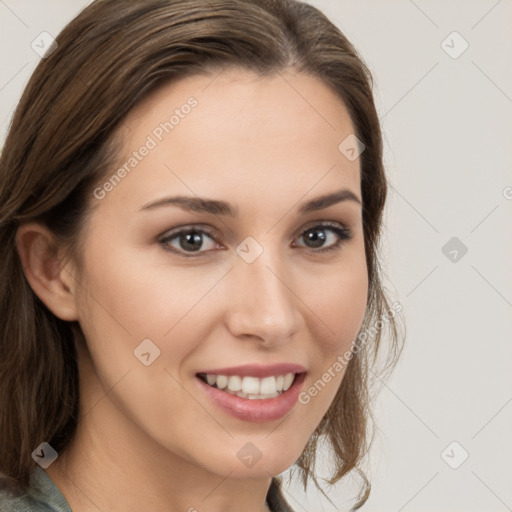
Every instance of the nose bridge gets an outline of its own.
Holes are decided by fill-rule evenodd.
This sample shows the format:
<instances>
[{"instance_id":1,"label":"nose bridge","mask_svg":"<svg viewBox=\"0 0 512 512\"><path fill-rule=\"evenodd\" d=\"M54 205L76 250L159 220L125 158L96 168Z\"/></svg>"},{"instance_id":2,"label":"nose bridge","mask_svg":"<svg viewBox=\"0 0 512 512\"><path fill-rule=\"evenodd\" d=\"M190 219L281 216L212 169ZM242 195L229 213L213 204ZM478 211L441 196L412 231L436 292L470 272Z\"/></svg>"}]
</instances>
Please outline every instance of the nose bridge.
<instances>
[{"instance_id":1,"label":"nose bridge","mask_svg":"<svg viewBox=\"0 0 512 512\"><path fill-rule=\"evenodd\" d=\"M297 299L292 292L293 283L289 282L291 273L286 271L286 266L282 259L279 248L266 246L259 256L252 262L240 255L237 259L232 277L235 289L230 318L230 329L234 335L250 335L259 337L268 342L282 342L291 337L298 328L300 317L297 307Z\"/></svg>"}]
</instances>

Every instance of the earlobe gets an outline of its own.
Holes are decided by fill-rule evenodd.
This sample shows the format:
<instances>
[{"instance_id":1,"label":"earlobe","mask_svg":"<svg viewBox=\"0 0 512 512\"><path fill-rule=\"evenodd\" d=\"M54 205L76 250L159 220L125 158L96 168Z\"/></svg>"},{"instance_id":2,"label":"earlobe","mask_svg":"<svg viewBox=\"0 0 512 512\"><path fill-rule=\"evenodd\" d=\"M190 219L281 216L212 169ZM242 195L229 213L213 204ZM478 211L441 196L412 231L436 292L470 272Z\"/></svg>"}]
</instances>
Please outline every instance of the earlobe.
<instances>
[{"instance_id":1,"label":"earlobe","mask_svg":"<svg viewBox=\"0 0 512 512\"><path fill-rule=\"evenodd\" d=\"M38 223L28 223L19 226L16 236L16 244L25 276L34 292L40 299L58 318L68 321L78 320L75 293L76 287L72 275L67 267L63 265L59 258L54 235L46 226Z\"/></svg>"}]
</instances>

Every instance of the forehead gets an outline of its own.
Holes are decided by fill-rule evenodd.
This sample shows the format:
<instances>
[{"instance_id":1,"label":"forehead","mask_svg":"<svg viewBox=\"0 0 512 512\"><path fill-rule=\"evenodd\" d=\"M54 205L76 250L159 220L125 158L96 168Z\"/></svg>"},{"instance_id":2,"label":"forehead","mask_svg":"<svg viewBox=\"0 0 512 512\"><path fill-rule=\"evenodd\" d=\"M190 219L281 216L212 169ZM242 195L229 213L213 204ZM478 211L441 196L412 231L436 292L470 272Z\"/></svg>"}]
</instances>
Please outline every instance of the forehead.
<instances>
[{"instance_id":1,"label":"forehead","mask_svg":"<svg viewBox=\"0 0 512 512\"><path fill-rule=\"evenodd\" d=\"M261 78L247 70L229 69L221 72L190 77L160 87L135 107L126 118L118 133L124 149L119 167L132 159L122 180L110 196L121 203L127 201L142 204L166 192L219 196L236 193L240 199L251 200L252 196L279 199L287 196L297 200L313 188L315 195L348 185L359 195L359 160L350 161L339 150L340 143L355 130L342 100L316 77L288 71Z\"/></svg>"}]
</instances>

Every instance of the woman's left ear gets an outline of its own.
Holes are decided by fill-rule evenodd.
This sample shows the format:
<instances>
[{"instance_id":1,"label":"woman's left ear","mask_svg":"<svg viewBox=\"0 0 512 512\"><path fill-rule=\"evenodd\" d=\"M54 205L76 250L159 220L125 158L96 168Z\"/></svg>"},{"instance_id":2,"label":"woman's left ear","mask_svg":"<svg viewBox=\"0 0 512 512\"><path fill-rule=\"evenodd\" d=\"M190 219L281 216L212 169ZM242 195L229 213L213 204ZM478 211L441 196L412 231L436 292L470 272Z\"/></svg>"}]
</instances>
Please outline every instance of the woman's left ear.
<instances>
[{"instance_id":1,"label":"woman's left ear","mask_svg":"<svg viewBox=\"0 0 512 512\"><path fill-rule=\"evenodd\" d=\"M70 262L65 264L59 259L55 236L47 227L39 223L33 222L20 225L16 234L16 244L25 276L34 292L48 308L59 318L66 321L73 321L78 320L76 297L77 284L74 278L74 270Z\"/></svg>"}]
</instances>

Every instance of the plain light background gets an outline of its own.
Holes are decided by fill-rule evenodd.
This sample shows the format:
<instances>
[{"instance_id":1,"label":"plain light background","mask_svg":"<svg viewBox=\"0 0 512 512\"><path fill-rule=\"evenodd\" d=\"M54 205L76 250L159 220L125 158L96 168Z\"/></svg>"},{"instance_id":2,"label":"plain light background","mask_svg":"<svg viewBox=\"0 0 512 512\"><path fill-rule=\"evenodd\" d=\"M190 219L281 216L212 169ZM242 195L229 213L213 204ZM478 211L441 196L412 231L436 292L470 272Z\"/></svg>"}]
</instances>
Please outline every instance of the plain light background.
<instances>
[{"instance_id":1,"label":"plain light background","mask_svg":"<svg viewBox=\"0 0 512 512\"><path fill-rule=\"evenodd\" d=\"M376 411L378 431L368 463L373 492L362 510L370 512L457 511L501 512L512 509L512 227L512 12L512 0L449 1L403 0L382 1L338 0L312 0L345 34L358 49L375 77L375 95L385 140L385 161L391 185L387 209L383 256L391 299L401 301L407 326L406 347L396 370L378 397ZM29 45L44 30L55 36L89 2L82 0L0 0L0 137L3 143L12 112L39 58ZM287 487L285 495L297 512L349 510L353 487L349 482L325 490L337 505L336 509L311 486L306 496L298 485Z\"/></svg>"}]
</instances>

